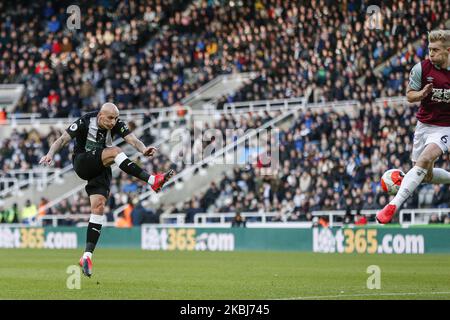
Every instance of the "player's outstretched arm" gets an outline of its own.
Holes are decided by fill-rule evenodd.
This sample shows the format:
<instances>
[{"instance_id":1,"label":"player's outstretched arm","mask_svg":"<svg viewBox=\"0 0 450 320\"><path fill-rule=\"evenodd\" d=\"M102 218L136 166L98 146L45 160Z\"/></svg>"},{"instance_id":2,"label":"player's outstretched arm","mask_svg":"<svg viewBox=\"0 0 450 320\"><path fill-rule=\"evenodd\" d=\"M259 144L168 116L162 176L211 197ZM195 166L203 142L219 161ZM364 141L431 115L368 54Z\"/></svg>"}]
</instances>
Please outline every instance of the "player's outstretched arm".
<instances>
[{"instance_id":1,"label":"player's outstretched arm","mask_svg":"<svg viewBox=\"0 0 450 320\"><path fill-rule=\"evenodd\" d=\"M423 89L418 91L414 90L409 86L408 86L406 94L407 100L410 103L419 102L428 96L431 92L433 88L433 84L427 84Z\"/></svg>"},{"instance_id":2,"label":"player's outstretched arm","mask_svg":"<svg viewBox=\"0 0 450 320\"><path fill-rule=\"evenodd\" d=\"M131 133L124 137L124 140L129 144L133 146L133 147L144 155L148 157L153 156L155 153L157 149L156 147L151 147L153 146L146 147L144 143L139 140L133 133Z\"/></svg>"},{"instance_id":3,"label":"player's outstretched arm","mask_svg":"<svg viewBox=\"0 0 450 320\"><path fill-rule=\"evenodd\" d=\"M48 151L47 155L43 156L40 161L39 164L47 165L51 165L54 155L57 152L66 145L68 144L71 139L70 135L65 131L62 135L62 136L57 139L51 146L49 151Z\"/></svg>"}]
</instances>

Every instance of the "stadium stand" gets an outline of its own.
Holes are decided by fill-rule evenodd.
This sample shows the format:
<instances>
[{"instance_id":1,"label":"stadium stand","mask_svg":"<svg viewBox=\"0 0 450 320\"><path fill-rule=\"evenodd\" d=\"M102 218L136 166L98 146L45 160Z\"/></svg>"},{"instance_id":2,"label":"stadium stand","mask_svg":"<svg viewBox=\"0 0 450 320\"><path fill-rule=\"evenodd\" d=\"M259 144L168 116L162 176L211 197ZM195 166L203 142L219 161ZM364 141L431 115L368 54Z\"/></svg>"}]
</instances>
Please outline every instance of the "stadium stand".
<instances>
[{"instance_id":1,"label":"stadium stand","mask_svg":"<svg viewBox=\"0 0 450 320\"><path fill-rule=\"evenodd\" d=\"M367 27L366 7L357 1L337 2L328 1L319 11L319 1L303 2L264 1L248 2L210 1L194 1L190 7L187 1L131 1L127 3L107 0L94 3L84 1L49 3L37 2L29 6L25 2L3 3L1 9L0 50L2 61L0 69L0 83L26 83L26 94L15 112L39 112L45 117L77 116L80 112L97 107L107 99L116 101L121 109L144 107L159 107L172 105L197 88L220 74L245 71L257 71L261 73L256 81L234 95L228 96L227 101L256 100L302 96L307 84L312 83L316 87L315 99L336 100L357 99L364 100L401 93L411 64L424 56L426 30L430 30L448 19L448 11L442 10L449 1L434 2L428 7L424 3L385 1L381 8L388 14L382 16L381 29ZM76 32L67 31L65 7L79 3L84 27ZM375 67L406 47L407 51L391 61L381 74L373 73ZM355 80L364 75L366 80L360 86ZM404 24L414 25L414 29L407 33ZM418 48L412 45L415 41L419 42ZM98 11L92 8L99 5Z\"/></svg>"},{"instance_id":2,"label":"stadium stand","mask_svg":"<svg viewBox=\"0 0 450 320\"><path fill-rule=\"evenodd\" d=\"M106 1L82 1L35 2L30 5L25 1L1 3L0 8L2 23L0 31L0 55L2 59L0 70L0 83L22 83L26 85L26 93L15 112L28 112L39 113L44 117L57 117L78 116L81 112L95 108L107 99L116 101L122 110L151 105L155 107L163 105L154 100L145 99L147 86L153 94L157 86L153 84L160 72L148 73L150 61L144 57L142 50L152 35L160 29L162 23L177 10L183 10L188 2L179 0L155 1ZM67 28L66 22L69 16L65 9L71 5L80 6L83 27L73 32Z\"/></svg>"}]
</instances>

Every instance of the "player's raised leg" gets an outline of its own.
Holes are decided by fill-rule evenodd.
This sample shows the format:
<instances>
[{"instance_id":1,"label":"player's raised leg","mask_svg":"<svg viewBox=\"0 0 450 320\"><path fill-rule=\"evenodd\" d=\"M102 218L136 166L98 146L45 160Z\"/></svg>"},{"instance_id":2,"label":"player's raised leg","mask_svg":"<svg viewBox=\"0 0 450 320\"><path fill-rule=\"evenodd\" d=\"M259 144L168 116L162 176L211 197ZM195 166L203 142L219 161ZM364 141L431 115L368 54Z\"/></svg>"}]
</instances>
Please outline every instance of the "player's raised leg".
<instances>
[{"instance_id":1,"label":"player's raised leg","mask_svg":"<svg viewBox=\"0 0 450 320\"><path fill-rule=\"evenodd\" d=\"M446 169L438 168L434 168L434 165L435 161L433 161L427 170L427 174L424 179L422 183L441 184L450 184L450 172L445 170Z\"/></svg>"},{"instance_id":2,"label":"player's raised leg","mask_svg":"<svg viewBox=\"0 0 450 320\"><path fill-rule=\"evenodd\" d=\"M105 166L109 166L116 163L119 168L123 171L145 182L150 184L152 189L156 192L159 192L165 183L173 176L174 172L173 170L169 170L165 173L161 173L153 175L151 175L141 168L136 164L130 160L122 150L118 147L109 147L102 150L102 161Z\"/></svg>"},{"instance_id":3,"label":"player's raised leg","mask_svg":"<svg viewBox=\"0 0 450 320\"><path fill-rule=\"evenodd\" d=\"M89 277L92 275L92 255L94 251L98 241L101 232L104 216L103 217L106 201L107 199L103 195L95 194L90 196L91 210L91 214L87 230L86 244L85 251L80 261L80 265L82 269L83 274Z\"/></svg>"},{"instance_id":4,"label":"player's raised leg","mask_svg":"<svg viewBox=\"0 0 450 320\"><path fill-rule=\"evenodd\" d=\"M400 188L393 200L380 211L377 213L376 218L378 222L384 224L390 222L393 216L400 207L412 194L424 179L433 164L443 153L442 149L437 145L433 143L429 143L419 157L416 164L404 177Z\"/></svg>"},{"instance_id":5,"label":"player's raised leg","mask_svg":"<svg viewBox=\"0 0 450 320\"><path fill-rule=\"evenodd\" d=\"M429 174L429 176L424 179L424 182L435 184L450 184L450 172L445 170L446 169L438 168L434 168L431 170L431 174Z\"/></svg>"}]
</instances>

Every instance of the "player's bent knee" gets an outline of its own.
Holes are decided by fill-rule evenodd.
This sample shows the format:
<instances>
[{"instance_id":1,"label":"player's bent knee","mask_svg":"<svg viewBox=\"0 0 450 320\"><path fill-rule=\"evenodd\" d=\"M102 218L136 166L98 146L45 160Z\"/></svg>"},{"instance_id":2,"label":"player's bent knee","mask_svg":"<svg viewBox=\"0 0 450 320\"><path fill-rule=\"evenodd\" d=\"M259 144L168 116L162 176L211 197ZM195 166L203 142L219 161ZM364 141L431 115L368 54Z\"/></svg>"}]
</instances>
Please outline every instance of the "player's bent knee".
<instances>
[{"instance_id":1,"label":"player's bent knee","mask_svg":"<svg viewBox=\"0 0 450 320\"><path fill-rule=\"evenodd\" d=\"M425 169L428 168L428 162L424 161L419 161L421 160L417 161L416 165L417 167Z\"/></svg>"},{"instance_id":2,"label":"player's bent knee","mask_svg":"<svg viewBox=\"0 0 450 320\"><path fill-rule=\"evenodd\" d=\"M423 168L428 168L432 165L435 160L435 159L430 157L426 155L422 155L418 160L416 163L417 166Z\"/></svg>"},{"instance_id":3,"label":"player's bent knee","mask_svg":"<svg viewBox=\"0 0 450 320\"><path fill-rule=\"evenodd\" d=\"M105 149L104 148L102 155L102 160L104 165L111 165L114 161L115 157L123 151L118 147L110 147Z\"/></svg>"},{"instance_id":4,"label":"player's bent knee","mask_svg":"<svg viewBox=\"0 0 450 320\"><path fill-rule=\"evenodd\" d=\"M102 200L98 200L91 204L91 210L93 214L103 214L105 209L105 202Z\"/></svg>"},{"instance_id":5,"label":"player's bent knee","mask_svg":"<svg viewBox=\"0 0 450 320\"><path fill-rule=\"evenodd\" d=\"M91 206L91 210L93 214L97 214L99 215L103 214L105 209L105 205L103 203L101 204Z\"/></svg>"},{"instance_id":6,"label":"player's bent knee","mask_svg":"<svg viewBox=\"0 0 450 320\"><path fill-rule=\"evenodd\" d=\"M432 169L428 171L423 181L423 182L428 183L430 183L432 180L433 176Z\"/></svg>"},{"instance_id":7,"label":"player's bent knee","mask_svg":"<svg viewBox=\"0 0 450 320\"><path fill-rule=\"evenodd\" d=\"M108 149L108 150L113 158L114 157L115 157L122 152L121 148L117 147L111 147L109 148Z\"/></svg>"},{"instance_id":8,"label":"player's bent knee","mask_svg":"<svg viewBox=\"0 0 450 320\"><path fill-rule=\"evenodd\" d=\"M438 145L434 143L431 143L427 145L427 146L420 156L419 155L419 160L430 161L434 161L438 159L443 153L443 151Z\"/></svg>"}]
</instances>

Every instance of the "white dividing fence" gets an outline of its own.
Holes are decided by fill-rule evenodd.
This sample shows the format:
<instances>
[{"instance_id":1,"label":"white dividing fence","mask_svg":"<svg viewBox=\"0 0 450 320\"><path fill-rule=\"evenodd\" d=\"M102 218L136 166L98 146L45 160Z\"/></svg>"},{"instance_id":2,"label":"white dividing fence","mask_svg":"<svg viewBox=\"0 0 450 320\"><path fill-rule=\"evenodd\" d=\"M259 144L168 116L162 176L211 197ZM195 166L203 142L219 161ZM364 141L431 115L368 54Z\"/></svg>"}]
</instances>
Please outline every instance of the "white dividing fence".
<instances>
[{"instance_id":1,"label":"white dividing fence","mask_svg":"<svg viewBox=\"0 0 450 320\"><path fill-rule=\"evenodd\" d=\"M304 227L312 227L313 221L290 221L287 215L274 212L241 212L240 215L245 218L247 225L254 225L271 227L276 225L291 226L297 226L301 224ZM399 213L399 222L404 228L413 225L420 225L429 224L431 215L435 215L441 220L450 215L450 208L428 208L424 209L402 209ZM195 214L193 224L199 226L230 226L236 214L235 212L217 213L199 213ZM55 227L60 225L60 221L84 220L87 222L77 222L76 226L86 226L89 218L90 214L61 214L57 215L39 216L31 226L43 226L45 221L50 221L50 225ZM343 219L346 213L344 210L327 210L323 211L311 211L312 217L327 217L329 223L329 227L340 227L344 226ZM159 216L160 225L175 226L192 225L186 219L187 215L184 213L165 213ZM377 210L361 210L360 214L371 218L367 225L378 225L374 220ZM107 222L105 226L114 226L114 222ZM357 213L355 209L350 212L353 216ZM22 223L17 225L24 226Z\"/></svg>"}]
</instances>

